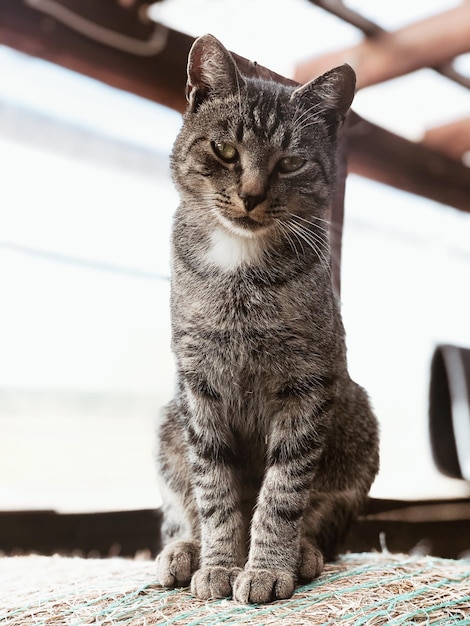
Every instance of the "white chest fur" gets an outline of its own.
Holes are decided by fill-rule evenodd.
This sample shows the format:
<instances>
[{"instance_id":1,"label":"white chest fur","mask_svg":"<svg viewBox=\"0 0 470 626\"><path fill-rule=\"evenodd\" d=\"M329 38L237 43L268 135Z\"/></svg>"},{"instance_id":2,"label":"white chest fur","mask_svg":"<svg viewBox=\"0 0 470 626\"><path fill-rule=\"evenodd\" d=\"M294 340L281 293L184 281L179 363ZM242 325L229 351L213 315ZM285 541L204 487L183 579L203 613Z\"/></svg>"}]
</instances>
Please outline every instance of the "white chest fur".
<instances>
[{"instance_id":1,"label":"white chest fur","mask_svg":"<svg viewBox=\"0 0 470 626\"><path fill-rule=\"evenodd\" d=\"M243 233L232 232L222 227L216 227L210 236L210 247L206 255L206 260L211 264L224 271L232 271L242 266L252 265L258 262L262 253L262 238L254 235L248 236Z\"/></svg>"}]
</instances>

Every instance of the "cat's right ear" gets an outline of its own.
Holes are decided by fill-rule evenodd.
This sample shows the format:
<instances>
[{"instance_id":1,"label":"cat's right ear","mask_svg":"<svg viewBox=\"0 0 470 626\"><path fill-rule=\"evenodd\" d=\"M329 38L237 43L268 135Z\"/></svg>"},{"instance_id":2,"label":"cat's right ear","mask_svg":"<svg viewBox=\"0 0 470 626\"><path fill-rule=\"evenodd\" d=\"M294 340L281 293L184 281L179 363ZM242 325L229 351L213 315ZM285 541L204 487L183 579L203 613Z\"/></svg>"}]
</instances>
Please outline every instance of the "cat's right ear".
<instances>
[{"instance_id":1,"label":"cat's right ear","mask_svg":"<svg viewBox=\"0 0 470 626\"><path fill-rule=\"evenodd\" d=\"M196 39L190 51L188 61L186 94L190 110L195 111L205 99L211 95L222 95L228 93L238 93L244 81L230 53L214 36L207 34Z\"/></svg>"}]
</instances>

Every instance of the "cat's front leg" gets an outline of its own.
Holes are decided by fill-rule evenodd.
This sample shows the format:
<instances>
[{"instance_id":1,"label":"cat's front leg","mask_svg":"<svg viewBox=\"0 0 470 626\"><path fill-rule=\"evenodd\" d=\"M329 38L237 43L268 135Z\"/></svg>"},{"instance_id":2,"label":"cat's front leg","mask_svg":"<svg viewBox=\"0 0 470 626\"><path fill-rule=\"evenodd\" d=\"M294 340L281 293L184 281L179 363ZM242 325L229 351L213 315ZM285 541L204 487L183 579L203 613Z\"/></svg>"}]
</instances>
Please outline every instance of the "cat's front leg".
<instances>
[{"instance_id":1,"label":"cat's front leg","mask_svg":"<svg viewBox=\"0 0 470 626\"><path fill-rule=\"evenodd\" d=\"M232 595L233 583L240 571L244 561L243 535L244 531L243 520L240 502L240 490L235 469L237 460L230 432L224 428L218 413L217 403L205 400L196 403L193 396L192 412L187 424L187 435L190 452L190 461L193 487L199 512L201 548L199 569L194 573L191 583L191 590L193 594L203 599L225 597Z\"/></svg>"},{"instance_id":2,"label":"cat's front leg","mask_svg":"<svg viewBox=\"0 0 470 626\"><path fill-rule=\"evenodd\" d=\"M293 594L298 576L299 563L302 559L302 548L300 540L302 519L308 504L311 486L321 449L318 433L315 429L309 429L303 420L304 427L299 433L295 427L295 418L291 425L281 429L272 437L268 451L268 465L252 522L250 551L246 567L237 579L234 588L234 599L244 603L264 603L288 598ZM323 557L318 553L317 575L321 570Z\"/></svg>"},{"instance_id":3,"label":"cat's front leg","mask_svg":"<svg viewBox=\"0 0 470 626\"><path fill-rule=\"evenodd\" d=\"M231 596L234 581L240 572L243 562L242 545L242 532L243 522L239 503L237 482L231 465L216 446L203 452L199 441L199 452L193 462L193 477L200 515L201 533L201 550L200 569L194 573L191 584L192 593L202 599L226 597Z\"/></svg>"}]
</instances>

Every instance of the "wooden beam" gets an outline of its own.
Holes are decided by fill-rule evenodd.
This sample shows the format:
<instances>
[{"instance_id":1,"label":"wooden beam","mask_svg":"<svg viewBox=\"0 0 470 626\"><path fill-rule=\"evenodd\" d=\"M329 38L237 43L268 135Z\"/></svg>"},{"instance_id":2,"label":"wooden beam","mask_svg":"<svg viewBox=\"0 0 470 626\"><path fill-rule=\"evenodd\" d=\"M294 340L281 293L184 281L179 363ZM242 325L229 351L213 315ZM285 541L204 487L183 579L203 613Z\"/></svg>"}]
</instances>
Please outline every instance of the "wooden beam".
<instances>
[{"instance_id":1,"label":"wooden beam","mask_svg":"<svg viewBox=\"0 0 470 626\"><path fill-rule=\"evenodd\" d=\"M357 45L318 57L299 64L295 70L294 77L298 82L303 83L333 67L348 62L356 71L358 89L385 81L427 67L435 67L450 62L459 55L470 51L470 3L466 2L450 10L404 27L392 33L381 31ZM466 78L465 85L470 89L470 79Z\"/></svg>"},{"instance_id":2,"label":"wooden beam","mask_svg":"<svg viewBox=\"0 0 470 626\"><path fill-rule=\"evenodd\" d=\"M356 11L345 5L344 6L343 0L308 0L313 4L323 9L336 17L360 30L368 37L373 37L381 33L387 32L381 26Z\"/></svg>"},{"instance_id":3,"label":"wooden beam","mask_svg":"<svg viewBox=\"0 0 470 626\"><path fill-rule=\"evenodd\" d=\"M463 159L466 152L470 153L470 118L455 121L448 124L433 128L426 131L422 140L422 144L426 146L439 151L459 161Z\"/></svg>"},{"instance_id":4,"label":"wooden beam","mask_svg":"<svg viewBox=\"0 0 470 626\"><path fill-rule=\"evenodd\" d=\"M131 92L180 111L185 109L184 85L186 78L186 60L193 38L171 29L166 29L166 43L161 51L151 56L136 55L106 44L87 36L41 10L18 0L3 0L0 4L0 43L20 51L94 78L114 87ZM59 3L70 10L78 7L85 19L98 18L111 31L144 43L150 38L155 25L143 23L139 26L129 13L124 20L122 13L111 9L111 4L118 6L114 0L106 0L82 2L68 0L68 4L64 2Z\"/></svg>"},{"instance_id":5,"label":"wooden beam","mask_svg":"<svg viewBox=\"0 0 470 626\"><path fill-rule=\"evenodd\" d=\"M365 17L361 14L344 5L343 0L310 0L310 2L360 30L368 37L373 37L386 32L380 25ZM444 76L465 87L470 88L470 78L457 71L451 62L445 62L430 68Z\"/></svg>"},{"instance_id":6,"label":"wooden beam","mask_svg":"<svg viewBox=\"0 0 470 626\"><path fill-rule=\"evenodd\" d=\"M364 120L353 112L349 114L347 134L348 171L408 192L413 193L470 213L470 168L439 152L419 143L409 141Z\"/></svg>"}]
</instances>

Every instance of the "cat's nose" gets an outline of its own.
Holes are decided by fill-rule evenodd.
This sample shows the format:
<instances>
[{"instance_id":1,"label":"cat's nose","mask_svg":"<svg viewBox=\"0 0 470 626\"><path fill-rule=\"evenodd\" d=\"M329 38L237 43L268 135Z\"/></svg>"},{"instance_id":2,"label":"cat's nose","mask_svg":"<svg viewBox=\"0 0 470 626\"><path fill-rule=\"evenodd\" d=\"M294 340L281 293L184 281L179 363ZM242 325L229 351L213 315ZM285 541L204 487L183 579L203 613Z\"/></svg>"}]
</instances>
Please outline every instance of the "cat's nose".
<instances>
[{"instance_id":1,"label":"cat's nose","mask_svg":"<svg viewBox=\"0 0 470 626\"><path fill-rule=\"evenodd\" d=\"M243 201L246 212L251 212L256 206L265 200L266 196L265 194L255 195L251 195L246 193L242 191L238 194Z\"/></svg>"}]
</instances>

